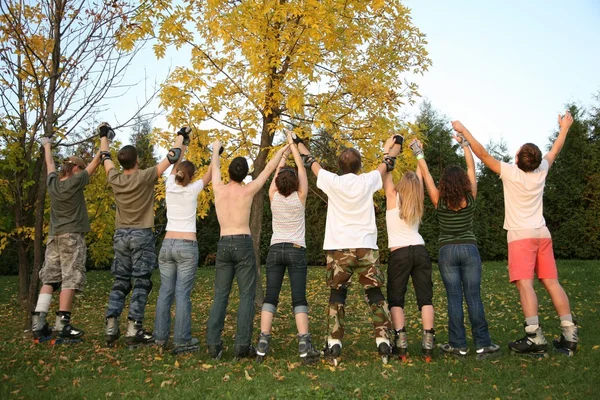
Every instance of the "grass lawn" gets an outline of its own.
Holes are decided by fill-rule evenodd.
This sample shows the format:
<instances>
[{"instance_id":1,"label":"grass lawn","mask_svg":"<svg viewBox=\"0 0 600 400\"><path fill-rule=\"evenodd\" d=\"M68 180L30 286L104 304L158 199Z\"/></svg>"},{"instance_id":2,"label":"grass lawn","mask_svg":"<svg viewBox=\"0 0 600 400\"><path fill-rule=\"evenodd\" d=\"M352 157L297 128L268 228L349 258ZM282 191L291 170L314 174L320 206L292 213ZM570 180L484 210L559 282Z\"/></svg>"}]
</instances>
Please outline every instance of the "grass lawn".
<instances>
[{"instance_id":1,"label":"grass lawn","mask_svg":"<svg viewBox=\"0 0 600 400\"><path fill-rule=\"evenodd\" d=\"M59 399L150 398L394 398L443 399L450 398L487 399L600 399L600 298L598 261L563 261L558 264L561 281L569 296L580 327L580 345L575 357L570 358L554 353L542 360L508 354L507 343L522 336L522 317L515 288L508 283L505 262L484 263L482 291L491 334L494 341L502 346L502 357L493 360L475 361L472 348L469 359L461 361L439 355L428 365L419 356L421 332L414 294L409 292L406 308L408 334L412 358L407 364L394 360L384 366L376 353L368 309L357 286L351 287L346 309L347 330L341 362L336 368L325 363L308 366L299 364L287 279L284 285L279 309L282 313L274 319L271 356L259 365L250 360L237 362L232 359L232 346L238 297L234 286L223 336L226 348L222 361L212 361L204 349L190 355L175 356L161 353L155 346L129 351L122 342L116 350L103 348L104 312L112 280L109 272L92 272L88 274L86 291L77 297L72 323L87 331L84 344L53 346L33 343L28 335L22 335L23 315L16 302L17 277L0 277L0 398ZM326 327L324 312L328 299L323 267L309 268L308 298L311 309L311 330L315 344L320 348L324 342ZM200 269L193 295L193 334L203 342L212 293L213 269ZM437 343L447 341L446 296L438 271L434 268ZM538 285L540 316L548 342L560 333L558 320L546 292ZM148 304L146 326L152 330L158 290L153 290ZM259 313L256 313L254 339L258 337ZM155 289L159 287L159 275L154 273ZM121 318L122 331L126 318L126 311ZM58 302L55 297L51 310L55 310Z\"/></svg>"}]
</instances>

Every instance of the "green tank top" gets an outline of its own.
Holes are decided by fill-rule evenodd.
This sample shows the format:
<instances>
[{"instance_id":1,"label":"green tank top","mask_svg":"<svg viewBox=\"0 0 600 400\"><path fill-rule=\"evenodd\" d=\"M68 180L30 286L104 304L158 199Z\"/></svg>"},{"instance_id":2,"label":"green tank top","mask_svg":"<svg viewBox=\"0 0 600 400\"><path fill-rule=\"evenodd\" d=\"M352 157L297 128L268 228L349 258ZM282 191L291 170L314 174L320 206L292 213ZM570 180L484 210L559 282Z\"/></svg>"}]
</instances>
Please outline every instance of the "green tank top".
<instances>
[{"instance_id":1,"label":"green tank top","mask_svg":"<svg viewBox=\"0 0 600 400\"><path fill-rule=\"evenodd\" d=\"M475 200L471 194L467 195L467 204L465 208L458 210L452 210L448 208L447 203L440 198L438 202L437 213L439 224L440 232L438 241L439 245L454 244L478 244L473 231L473 217L475 209Z\"/></svg>"}]
</instances>

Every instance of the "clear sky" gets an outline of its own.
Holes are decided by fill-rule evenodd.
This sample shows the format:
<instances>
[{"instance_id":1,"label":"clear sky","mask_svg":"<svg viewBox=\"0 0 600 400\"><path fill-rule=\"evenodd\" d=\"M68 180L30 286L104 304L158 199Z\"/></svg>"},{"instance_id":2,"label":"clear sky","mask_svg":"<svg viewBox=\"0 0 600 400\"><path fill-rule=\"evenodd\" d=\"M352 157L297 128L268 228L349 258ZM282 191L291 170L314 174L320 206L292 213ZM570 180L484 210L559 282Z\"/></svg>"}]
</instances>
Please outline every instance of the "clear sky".
<instances>
[{"instance_id":1,"label":"clear sky","mask_svg":"<svg viewBox=\"0 0 600 400\"><path fill-rule=\"evenodd\" d=\"M600 0L545 1L539 0L517 0L494 1L466 0L454 1L432 0L405 0L404 4L411 8L414 24L427 35L429 53L434 65L424 76L417 79L422 97L430 100L434 108L452 119L460 119L482 143L502 137L507 143L510 153L514 154L522 143L530 140L545 150L550 134L555 131L557 114L563 112L566 103L575 102L585 106L593 103L593 94L600 92ZM164 79L169 68L187 61L188 55L186 50L168 52L166 59L156 62L150 47L136 64L141 66L129 72L139 79L145 72L149 79ZM140 86L137 91L131 91L112 105L113 116L107 116L108 120L122 119L129 108L143 97L144 88ZM407 107L405 111L411 119L419 109ZM164 118L159 118L153 124L166 129ZM120 132L121 139L127 143L129 132ZM158 101L152 105L158 109Z\"/></svg>"}]
</instances>

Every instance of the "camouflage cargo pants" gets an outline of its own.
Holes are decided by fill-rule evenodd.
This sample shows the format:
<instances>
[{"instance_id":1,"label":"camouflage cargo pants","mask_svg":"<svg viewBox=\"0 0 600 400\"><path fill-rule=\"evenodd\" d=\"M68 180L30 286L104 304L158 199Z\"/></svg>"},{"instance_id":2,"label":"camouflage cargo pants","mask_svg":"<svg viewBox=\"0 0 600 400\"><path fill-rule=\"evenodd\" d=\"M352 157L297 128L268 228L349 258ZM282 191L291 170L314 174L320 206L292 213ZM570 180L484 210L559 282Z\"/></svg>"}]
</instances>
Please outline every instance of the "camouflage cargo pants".
<instances>
[{"instance_id":1,"label":"camouflage cargo pants","mask_svg":"<svg viewBox=\"0 0 600 400\"><path fill-rule=\"evenodd\" d=\"M155 250L155 240L151 229L142 229L120 228L115 231L113 242L115 255L111 270L115 280L109 296L106 317L118 317L123 312L127 295L133 290L130 302L128 318L137 321L143 321L148 296L152 288L151 274L157 267L157 260Z\"/></svg>"},{"instance_id":2,"label":"camouflage cargo pants","mask_svg":"<svg viewBox=\"0 0 600 400\"><path fill-rule=\"evenodd\" d=\"M384 283L384 276L379 268L378 251L373 249L358 248L326 251L327 261L327 284L331 290L328 313L328 329L330 329L330 339L343 340L345 324L345 300L347 288L351 285L352 276L356 273L359 282L365 292L365 299L371 308L375 338L389 338L388 333L391 328L391 320L387 303L381 292L381 288Z\"/></svg>"}]
</instances>

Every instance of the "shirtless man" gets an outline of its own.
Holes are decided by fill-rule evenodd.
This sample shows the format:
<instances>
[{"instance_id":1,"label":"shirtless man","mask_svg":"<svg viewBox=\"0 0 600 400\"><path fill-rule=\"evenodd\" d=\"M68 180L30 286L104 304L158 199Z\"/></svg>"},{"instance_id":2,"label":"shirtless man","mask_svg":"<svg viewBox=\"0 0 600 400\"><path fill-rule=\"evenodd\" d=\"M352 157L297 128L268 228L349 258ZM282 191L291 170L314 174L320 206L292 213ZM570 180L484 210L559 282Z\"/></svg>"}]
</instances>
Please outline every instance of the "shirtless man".
<instances>
[{"instance_id":1,"label":"shirtless man","mask_svg":"<svg viewBox=\"0 0 600 400\"><path fill-rule=\"evenodd\" d=\"M253 197L263 186L268 178L274 171L288 145L281 148L267 164L259 176L247 184L242 183L249 171L248 163L244 157L234 157L229 167L230 182L225 185L221 179L219 152L221 144L218 140L213 143L212 168L212 178L216 212L220 227L220 237L216 259L215 294L207 325L207 344L211 358L220 359L222 352L221 334L223 329L229 297L234 276L237 275L240 301L237 316L237 330L235 338L234 351L235 358L254 357L254 353L251 344L254 310L254 303L256 283L256 264L249 224L249 218Z\"/></svg>"}]
</instances>

